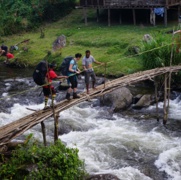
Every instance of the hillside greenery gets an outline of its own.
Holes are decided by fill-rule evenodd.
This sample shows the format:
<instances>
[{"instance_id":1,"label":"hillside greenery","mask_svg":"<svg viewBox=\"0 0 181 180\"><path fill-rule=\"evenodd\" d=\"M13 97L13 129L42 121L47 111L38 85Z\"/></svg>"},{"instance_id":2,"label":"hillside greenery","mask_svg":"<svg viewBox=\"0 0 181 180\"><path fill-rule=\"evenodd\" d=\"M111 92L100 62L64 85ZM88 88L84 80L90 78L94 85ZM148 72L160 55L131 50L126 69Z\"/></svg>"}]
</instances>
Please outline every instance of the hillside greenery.
<instances>
[{"instance_id":1,"label":"hillside greenery","mask_svg":"<svg viewBox=\"0 0 181 180\"><path fill-rule=\"evenodd\" d=\"M40 26L44 22L50 22L58 20L60 17L64 16L71 11L74 6L76 1L74 0L12 0L4 1L6 0L1 0L0 7L0 17L1 15L0 24L0 34L3 35L10 35L12 34L21 32L35 29Z\"/></svg>"},{"instance_id":2,"label":"hillside greenery","mask_svg":"<svg viewBox=\"0 0 181 180\"><path fill-rule=\"evenodd\" d=\"M169 56L172 40L172 35L166 32L172 29L174 25L171 25L166 28L159 24L157 27L147 26L143 26L123 25L115 24L110 27L108 27L106 22L96 23L96 14L94 10L88 10L88 25L85 27L82 9L76 9L65 16L62 16L58 21L49 23L45 22L40 27L28 32L22 32L15 34L0 37L0 43L3 43L9 46L14 45L26 39L30 39L29 43L22 43L18 45L18 50L13 52L15 56L15 60L23 64L28 67L34 67L41 60L45 58L50 62L57 61L58 67L66 56L73 55L78 52L82 53L84 56L85 50L89 49L96 60L107 63L106 72L104 66L95 67L96 73L100 75L103 74L118 76L122 74L128 74L145 69L145 59L149 58L151 62L157 60L152 56L150 56L150 52L145 56L139 55L146 51L162 44L168 44L167 49L169 49L166 56ZM52 49L52 45L56 38L62 34L66 36L66 45L65 47L54 52ZM161 42L149 47L145 47L145 43L143 41L144 34L150 34L155 39L161 38ZM47 56L47 52L51 52L49 56ZM81 70L81 62L78 63ZM2 56L1 61L5 60ZM42 31L44 35L42 38ZM29 49L26 51L23 49ZM156 56L159 55L155 53Z\"/></svg>"}]
</instances>

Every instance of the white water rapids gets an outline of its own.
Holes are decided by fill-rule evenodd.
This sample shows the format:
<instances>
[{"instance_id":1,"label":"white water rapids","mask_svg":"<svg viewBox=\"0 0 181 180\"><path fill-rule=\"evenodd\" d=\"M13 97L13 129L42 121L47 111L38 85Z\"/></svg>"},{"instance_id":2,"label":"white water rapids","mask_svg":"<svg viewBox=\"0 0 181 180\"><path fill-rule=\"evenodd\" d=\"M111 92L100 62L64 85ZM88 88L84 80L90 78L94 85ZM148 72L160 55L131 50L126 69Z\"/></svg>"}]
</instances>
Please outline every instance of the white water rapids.
<instances>
[{"instance_id":1,"label":"white water rapids","mask_svg":"<svg viewBox=\"0 0 181 180\"><path fill-rule=\"evenodd\" d=\"M163 178L158 180L166 179L171 180L181 180L181 139L178 132L176 135L171 131L164 127L161 122L157 123L155 119L147 120L143 120L135 119L127 115L125 116L118 114L109 115L109 109L97 106L93 106L93 102L91 103L86 102L60 113L59 125L66 127L71 130L69 133L58 136L62 141L66 143L68 147L78 148L80 158L85 161L85 167L89 174L111 173L123 180L144 180L157 179L156 176L149 177L150 173L150 167L155 172L163 171ZM20 105L18 102L14 106L10 108L10 113L0 112L0 126L2 126L13 121L31 113L33 113L25 108L28 107L34 109L39 109L43 108L43 104ZM179 120L181 112L181 102L178 97L177 99L170 101L170 109L169 116L174 122L174 119ZM53 121L51 118L45 121L47 132L47 138L49 142L53 142ZM27 135L33 133L34 137L42 141L42 137L40 125L38 125L24 133ZM4 93L1 97L5 97L9 94ZM155 108L152 106L147 109ZM10 99L6 99L5 101L10 101ZM164 105L161 102L159 106Z\"/></svg>"},{"instance_id":2,"label":"white water rapids","mask_svg":"<svg viewBox=\"0 0 181 180\"><path fill-rule=\"evenodd\" d=\"M177 122L181 122L181 101L179 97L176 99L170 101L169 118L167 128L162 125L162 121L158 122L155 119L147 118L145 113L135 112L136 117L131 115L120 112L120 114L110 114L110 109L106 107L100 107L94 102L84 102L65 111L60 113L59 126L60 132L64 135L58 136L62 141L66 143L68 147L78 148L80 158L85 161L85 167L89 174L111 173L123 180L181 180L181 136L180 132L181 125L177 127ZM44 105L43 103L43 95L39 96L41 90L30 91L26 91L26 93L15 96L8 96L21 91L35 87L31 82L32 78L26 79L21 77L30 77L33 71L30 69L28 74L27 69L17 70L0 66L0 96L1 100L0 109L0 126L7 124L27 115L32 113L32 111L27 110L26 107L34 109L42 109ZM44 122L45 123L47 134L46 138L48 142L53 142L54 123L52 117ZM41 127L38 123L38 125L25 132L23 136L16 138L20 140L30 133L33 133L35 138L42 142L43 139L41 131ZM151 114L155 106L151 106L144 110ZM58 96L64 97L66 93L62 92L57 95ZM18 76L22 78L9 80L6 78L13 78ZM159 103L159 108L163 107L163 103ZM170 128L172 126L177 130L175 131ZM169 122L175 122L174 125ZM63 129L66 133L63 134Z\"/></svg>"}]
</instances>

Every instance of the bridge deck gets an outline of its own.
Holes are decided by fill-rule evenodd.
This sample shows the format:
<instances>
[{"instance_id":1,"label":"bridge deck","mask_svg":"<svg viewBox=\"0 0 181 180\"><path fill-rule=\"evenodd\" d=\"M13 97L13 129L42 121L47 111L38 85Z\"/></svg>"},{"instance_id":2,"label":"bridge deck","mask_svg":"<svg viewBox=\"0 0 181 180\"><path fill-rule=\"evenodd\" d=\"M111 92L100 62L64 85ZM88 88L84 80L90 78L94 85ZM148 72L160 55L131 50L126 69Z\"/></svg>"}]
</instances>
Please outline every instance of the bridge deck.
<instances>
[{"instance_id":1,"label":"bridge deck","mask_svg":"<svg viewBox=\"0 0 181 180\"><path fill-rule=\"evenodd\" d=\"M89 96L85 93L81 93L81 98L79 99L73 99L70 101L64 100L55 105L55 113L58 113L71 107L90 98L94 98L100 96L101 96L112 91L117 88L137 83L137 82L145 80L155 78L153 77L157 76L170 72L176 72L180 70L181 70L181 66L174 66L170 67L166 67L153 69L132 74L107 82L104 88L104 85L102 85L98 86L96 90L90 92ZM32 127L45 120L53 115L53 113L51 109L46 109L48 110L43 110L37 111L27 116L13 122L4 126L0 127L0 146L4 145L11 141L13 139L24 133L26 131Z\"/></svg>"}]
</instances>

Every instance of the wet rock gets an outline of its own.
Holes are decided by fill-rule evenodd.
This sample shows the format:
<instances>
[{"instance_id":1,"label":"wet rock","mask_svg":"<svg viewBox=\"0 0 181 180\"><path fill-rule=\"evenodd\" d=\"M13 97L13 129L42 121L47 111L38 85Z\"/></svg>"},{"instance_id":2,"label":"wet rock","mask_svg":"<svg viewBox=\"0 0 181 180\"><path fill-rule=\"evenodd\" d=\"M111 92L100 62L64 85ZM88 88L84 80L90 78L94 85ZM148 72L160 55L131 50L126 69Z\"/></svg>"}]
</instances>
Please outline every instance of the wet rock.
<instances>
[{"instance_id":1,"label":"wet rock","mask_svg":"<svg viewBox=\"0 0 181 180\"><path fill-rule=\"evenodd\" d=\"M153 37L151 35L147 34L146 33L143 37L143 41L147 43L151 42L153 39Z\"/></svg>"},{"instance_id":2,"label":"wet rock","mask_svg":"<svg viewBox=\"0 0 181 180\"><path fill-rule=\"evenodd\" d=\"M143 95L141 94L139 94L133 97L133 104L136 104L140 99Z\"/></svg>"},{"instance_id":3,"label":"wet rock","mask_svg":"<svg viewBox=\"0 0 181 180\"><path fill-rule=\"evenodd\" d=\"M56 51L58 49L60 49L66 46L66 36L62 35L58 37L57 38L53 43L53 50Z\"/></svg>"},{"instance_id":4,"label":"wet rock","mask_svg":"<svg viewBox=\"0 0 181 180\"><path fill-rule=\"evenodd\" d=\"M152 95L148 94L144 94L146 95L143 95L140 99L133 107L135 109L139 109L145 107L147 107L155 102L155 100L153 99L155 99Z\"/></svg>"},{"instance_id":5,"label":"wet rock","mask_svg":"<svg viewBox=\"0 0 181 180\"><path fill-rule=\"evenodd\" d=\"M110 174L100 174L96 175L92 175L85 180L121 180L119 178L114 175Z\"/></svg>"},{"instance_id":6,"label":"wet rock","mask_svg":"<svg viewBox=\"0 0 181 180\"><path fill-rule=\"evenodd\" d=\"M117 89L112 92L107 94L100 98L101 105L105 105L109 106L111 105L114 112L118 112L119 110L123 110L127 108L131 105L132 101L132 97L133 97L129 89L125 87L124 87Z\"/></svg>"}]
</instances>

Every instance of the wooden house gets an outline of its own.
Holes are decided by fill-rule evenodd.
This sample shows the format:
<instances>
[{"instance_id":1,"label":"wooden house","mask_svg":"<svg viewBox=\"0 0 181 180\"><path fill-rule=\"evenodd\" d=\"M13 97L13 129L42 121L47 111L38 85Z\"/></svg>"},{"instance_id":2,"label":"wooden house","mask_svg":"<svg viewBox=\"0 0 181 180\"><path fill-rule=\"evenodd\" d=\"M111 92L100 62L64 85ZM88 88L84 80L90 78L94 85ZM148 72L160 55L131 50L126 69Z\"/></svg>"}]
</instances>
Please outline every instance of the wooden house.
<instances>
[{"instance_id":1,"label":"wooden house","mask_svg":"<svg viewBox=\"0 0 181 180\"><path fill-rule=\"evenodd\" d=\"M97 21L99 21L99 10L102 9L107 9L108 13L108 24L110 27L111 23L111 10L116 9L121 9L119 10L128 9L132 10L132 14L133 20L134 25L136 25L136 15L135 11L141 9L145 9L150 10L150 17L152 12L152 10L156 8L163 8L164 10L164 21L165 27L167 24L167 10L168 10L173 7L176 9L178 9L178 16L180 16L180 10L181 0L80 0L80 7L83 8L84 12L85 25L86 23L87 25L87 9L92 8L92 9L96 9L97 15ZM120 12L120 22L122 22L122 17ZM154 20L154 15L153 18Z\"/></svg>"}]
</instances>

